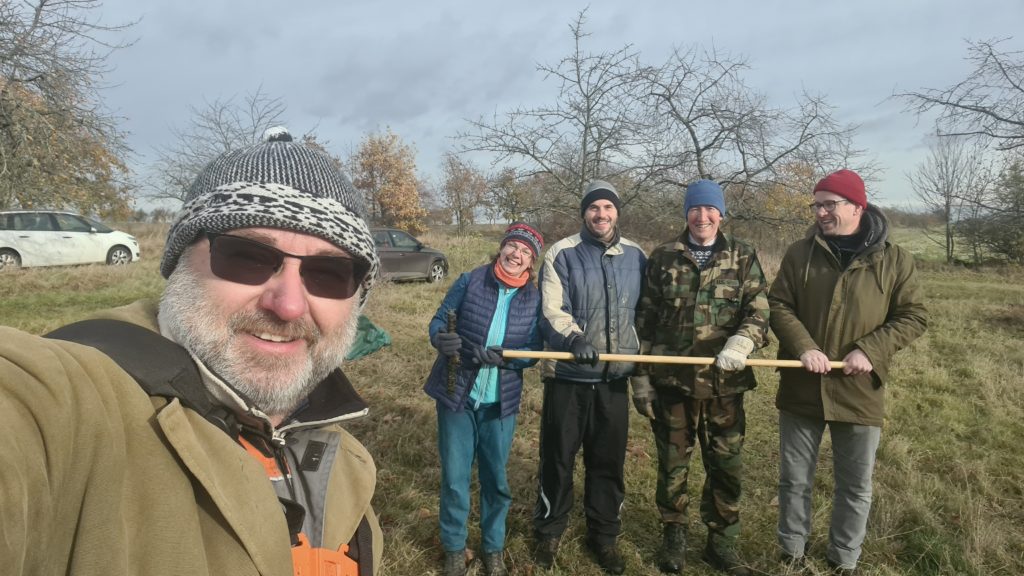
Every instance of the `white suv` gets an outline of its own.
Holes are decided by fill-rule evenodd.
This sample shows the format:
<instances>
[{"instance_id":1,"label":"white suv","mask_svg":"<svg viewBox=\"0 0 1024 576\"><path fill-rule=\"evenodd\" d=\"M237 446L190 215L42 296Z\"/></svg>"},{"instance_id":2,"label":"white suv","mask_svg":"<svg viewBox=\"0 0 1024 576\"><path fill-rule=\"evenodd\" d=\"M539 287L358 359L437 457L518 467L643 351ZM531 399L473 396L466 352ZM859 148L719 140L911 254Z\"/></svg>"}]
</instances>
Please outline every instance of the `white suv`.
<instances>
[{"instance_id":1,"label":"white suv","mask_svg":"<svg viewBox=\"0 0 1024 576\"><path fill-rule=\"evenodd\" d=\"M102 262L113 265L120 265L139 260L141 256L138 241L133 236L110 228L94 220L70 212L25 210L0 212L0 272L22 267L79 264Z\"/></svg>"}]
</instances>

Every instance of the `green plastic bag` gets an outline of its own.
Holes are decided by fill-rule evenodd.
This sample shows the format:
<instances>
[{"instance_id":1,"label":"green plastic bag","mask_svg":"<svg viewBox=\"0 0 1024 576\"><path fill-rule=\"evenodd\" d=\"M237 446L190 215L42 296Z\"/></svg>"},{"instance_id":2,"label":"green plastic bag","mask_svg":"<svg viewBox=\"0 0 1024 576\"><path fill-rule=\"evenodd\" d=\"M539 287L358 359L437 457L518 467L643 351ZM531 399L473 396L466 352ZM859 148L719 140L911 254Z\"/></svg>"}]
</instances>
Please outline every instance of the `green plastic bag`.
<instances>
[{"instance_id":1,"label":"green plastic bag","mask_svg":"<svg viewBox=\"0 0 1024 576\"><path fill-rule=\"evenodd\" d=\"M352 361L368 355L375 352L384 347L390 345L392 341L390 335L384 330L376 325L365 316L361 314L358 319L357 333L351 348L346 356L346 361Z\"/></svg>"}]
</instances>

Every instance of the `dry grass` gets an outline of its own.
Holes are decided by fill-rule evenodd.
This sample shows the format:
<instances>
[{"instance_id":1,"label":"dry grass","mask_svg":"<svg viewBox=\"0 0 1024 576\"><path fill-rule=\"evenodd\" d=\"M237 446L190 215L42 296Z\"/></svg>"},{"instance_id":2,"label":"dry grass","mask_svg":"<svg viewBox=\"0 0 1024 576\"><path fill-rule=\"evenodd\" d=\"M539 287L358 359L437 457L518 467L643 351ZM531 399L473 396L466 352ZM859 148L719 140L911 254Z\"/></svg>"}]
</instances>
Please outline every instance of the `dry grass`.
<instances>
[{"instance_id":1,"label":"dry grass","mask_svg":"<svg viewBox=\"0 0 1024 576\"><path fill-rule=\"evenodd\" d=\"M1024 456L1019 446L1024 430L1024 349L1021 344L1024 303L1024 272L1015 269L975 272L930 265L922 272L931 319L928 333L897 357L889 386L889 415L878 457L875 498L861 572L867 576L1015 575L1024 573ZM371 404L371 414L350 427L374 454L380 473L375 505L381 514L386 538L384 575L438 574L441 551L437 536L437 489L439 482L434 403L420 391L435 354L426 339L426 327L452 278L438 285L382 283L375 291L365 312L392 335L393 346L348 365L347 372ZM105 307L159 294L163 283L155 269L164 231L134 230L143 240L144 262L124 268L97 266L27 271L0 275L0 322L39 333ZM778 434L773 400L778 380L773 372L759 369L760 388L747 395L748 421L741 552L761 574L785 574L776 560L775 539ZM633 413L626 467L627 494L621 542L632 574L657 575L653 559L660 539L655 503L654 445L646 422ZM530 559L531 514L536 494L537 439L541 393L536 369L527 371L525 398L508 468L515 498L509 519L508 560L514 574L534 574ZM486 261L496 248L501 229L489 229L464 239L433 233L421 239L449 254L453 275ZM811 550L815 571L821 575L830 505L829 446L825 445L814 500L815 531ZM560 554L558 574L593 575L601 573L583 551L582 509L578 502ZM705 532L693 508L691 514L687 575L715 574L698 559ZM692 465L690 494L696 502L703 477L698 455ZM767 270L775 270L778 253L761 254ZM471 526L470 546L479 544L479 531Z\"/></svg>"}]
</instances>

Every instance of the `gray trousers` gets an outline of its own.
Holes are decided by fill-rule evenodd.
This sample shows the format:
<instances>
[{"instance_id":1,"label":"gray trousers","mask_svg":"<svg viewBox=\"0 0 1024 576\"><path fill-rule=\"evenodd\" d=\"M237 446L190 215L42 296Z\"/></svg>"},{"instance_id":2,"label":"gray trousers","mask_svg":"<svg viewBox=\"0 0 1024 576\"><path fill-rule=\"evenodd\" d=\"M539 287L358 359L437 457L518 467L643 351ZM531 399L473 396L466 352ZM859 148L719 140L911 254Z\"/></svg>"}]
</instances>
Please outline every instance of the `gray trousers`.
<instances>
[{"instance_id":1,"label":"gray trousers","mask_svg":"<svg viewBox=\"0 0 1024 576\"><path fill-rule=\"evenodd\" d=\"M820 443L827 423L832 441L835 486L827 552L827 558L835 564L845 568L855 568L865 536L872 497L872 475L881 429L877 427L809 418L779 411L780 444L780 469L778 539L784 553L794 557L802 557L811 532L811 495Z\"/></svg>"}]
</instances>

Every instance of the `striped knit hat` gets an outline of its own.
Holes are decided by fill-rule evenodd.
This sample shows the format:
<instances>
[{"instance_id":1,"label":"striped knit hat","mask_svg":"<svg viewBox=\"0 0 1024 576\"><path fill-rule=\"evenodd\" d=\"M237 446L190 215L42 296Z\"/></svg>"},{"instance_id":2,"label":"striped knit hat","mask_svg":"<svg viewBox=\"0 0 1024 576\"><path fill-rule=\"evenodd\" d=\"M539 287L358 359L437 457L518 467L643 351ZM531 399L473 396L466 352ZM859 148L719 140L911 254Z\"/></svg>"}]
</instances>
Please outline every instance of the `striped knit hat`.
<instances>
[{"instance_id":1,"label":"striped knit hat","mask_svg":"<svg viewBox=\"0 0 1024 576\"><path fill-rule=\"evenodd\" d=\"M534 228L524 222L512 222L505 231L505 235L500 245L502 247L510 241L516 240L526 245L532 251L534 259L538 259L543 246L543 239L541 234Z\"/></svg>"},{"instance_id":2,"label":"striped knit hat","mask_svg":"<svg viewBox=\"0 0 1024 576\"><path fill-rule=\"evenodd\" d=\"M230 151L213 160L200 172L189 191L181 211L170 228L160 269L165 279L173 272L183 251L206 231L218 233L249 227L266 227L294 231L322 238L369 264L369 270L363 284L363 303L375 277L379 262L374 243L367 224L361 199L349 180L326 153L294 141L286 129L278 127L266 130L262 142L246 148Z\"/></svg>"}]
</instances>

